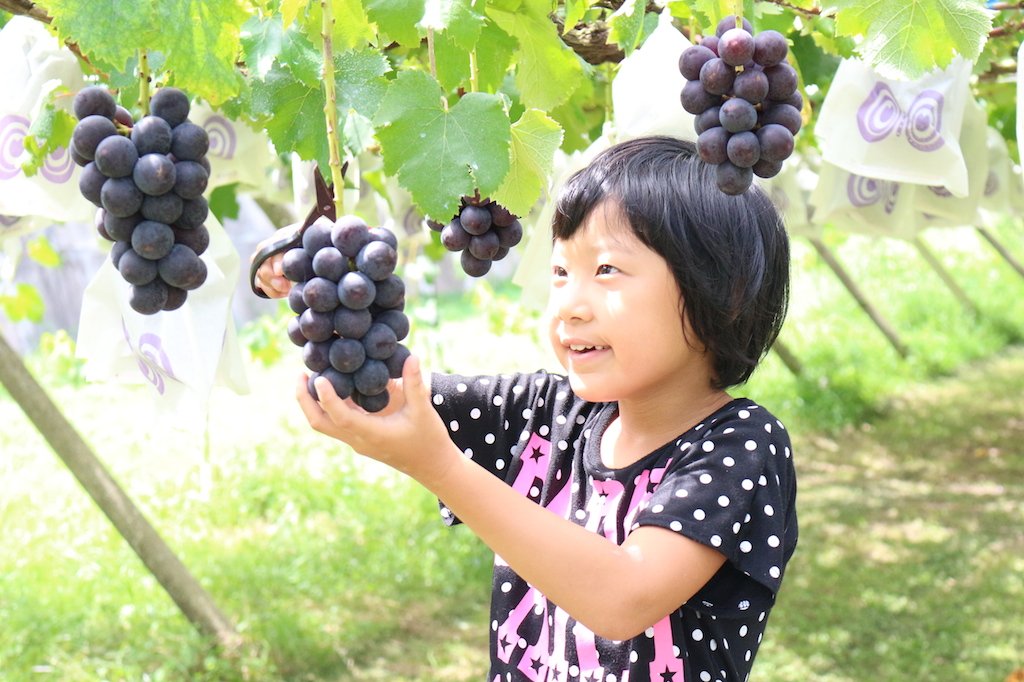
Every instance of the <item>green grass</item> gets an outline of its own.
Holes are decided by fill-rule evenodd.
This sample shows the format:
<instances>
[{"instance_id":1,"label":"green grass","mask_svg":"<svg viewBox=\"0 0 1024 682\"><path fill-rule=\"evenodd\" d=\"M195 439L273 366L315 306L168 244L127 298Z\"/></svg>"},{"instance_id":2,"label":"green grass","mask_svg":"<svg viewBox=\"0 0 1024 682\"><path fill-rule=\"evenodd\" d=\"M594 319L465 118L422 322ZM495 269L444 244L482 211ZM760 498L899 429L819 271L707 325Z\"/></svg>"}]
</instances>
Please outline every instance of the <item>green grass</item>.
<instances>
[{"instance_id":1,"label":"green grass","mask_svg":"<svg viewBox=\"0 0 1024 682\"><path fill-rule=\"evenodd\" d=\"M227 656L198 635L7 395L0 390L0 530L0 680L22 681L189 680L204 682L300 680L480 680L485 669L490 555L467 531L441 525L434 500L410 483L307 429L290 393L300 364L293 346L272 352L281 320L262 320L243 331L252 351L250 395L213 391L208 425L165 420L149 412L147 389L81 383L57 342L27 359L34 373L170 545L244 634L247 645ZM804 366L797 378L772 354L742 392L758 399L789 423L800 472L801 540L752 679L761 681L1000 680L1024 664L1024 445L1024 415L1019 398L1024 381L1024 281L969 230L950 230L925 236L982 312L970 316L906 243L829 238L838 256L912 351L902 360L805 242L795 241L793 303L783 338ZM551 366L533 317L517 305L515 287L418 303L414 343L436 368L480 373ZM1024 238L1009 224L998 232L1009 249L1024 259Z\"/></svg>"}]
</instances>

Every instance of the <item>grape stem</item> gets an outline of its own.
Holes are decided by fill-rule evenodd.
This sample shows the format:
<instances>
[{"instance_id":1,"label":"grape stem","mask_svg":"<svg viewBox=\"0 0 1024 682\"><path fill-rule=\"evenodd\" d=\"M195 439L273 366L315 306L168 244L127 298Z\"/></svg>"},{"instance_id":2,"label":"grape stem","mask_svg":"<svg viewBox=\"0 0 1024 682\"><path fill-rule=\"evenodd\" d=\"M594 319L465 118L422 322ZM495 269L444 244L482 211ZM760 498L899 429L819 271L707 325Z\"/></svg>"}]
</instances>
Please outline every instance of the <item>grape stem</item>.
<instances>
[{"instance_id":1,"label":"grape stem","mask_svg":"<svg viewBox=\"0 0 1024 682\"><path fill-rule=\"evenodd\" d=\"M150 84L151 76L148 61L148 53L144 50L140 50L139 57L139 77L140 81L139 98L139 106L141 111L141 115L145 116L149 114L150 91Z\"/></svg>"},{"instance_id":2,"label":"grape stem","mask_svg":"<svg viewBox=\"0 0 1024 682\"><path fill-rule=\"evenodd\" d=\"M437 80L437 73L435 49L435 45L434 32L432 28L427 28L427 42L429 62L430 72L435 81ZM448 102L442 93L441 97L441 101L444 111L448 112Z\"/></svg>"},{"instance_id":3,"label":"grape stem","mask_svg":"<svg viewBox=\"0 0 1024 682\"><path fill-rule=\"evenodd\" d=\"M344 183L340 153L340 147L337 129L338 121L332 39L334 20L330 0L320 0L322 11L322 33L323 45L322 52L323 60L322 73L325 96L324 112L328 141L330 174L334 189L334 201L336 216L341 217L344 213Z\"/></svg>"}]
</instances>

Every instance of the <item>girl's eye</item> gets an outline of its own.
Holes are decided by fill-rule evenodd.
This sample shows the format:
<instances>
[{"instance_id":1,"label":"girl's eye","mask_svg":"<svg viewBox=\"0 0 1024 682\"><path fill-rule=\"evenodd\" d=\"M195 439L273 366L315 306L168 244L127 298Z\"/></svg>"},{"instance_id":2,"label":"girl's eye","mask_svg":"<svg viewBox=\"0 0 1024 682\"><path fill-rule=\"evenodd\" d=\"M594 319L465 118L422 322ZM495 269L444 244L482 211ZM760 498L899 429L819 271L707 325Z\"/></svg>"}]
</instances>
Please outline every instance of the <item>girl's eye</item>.
<instances>
[{"instance_id":1,"label":"girl's eye","mask_svg":"<svg viewBox=\"0 0 1024 682\"><path fill-rule=\"evenodd\" d=\"M597 267L597 274L600 275L612 274L618 272L618 268L612 265L607 264L603 264Z\"/></svg>"},{"instance_id":2,"label":"girl's eye","mask_svg":"<svg viewBox=\"0 0 1024 682\"><path fill-rule=\"evenodd\" d=\"M560 266L556 265L552 267L552 273L554 277L563 277L567 276L566 270Z\"/></svg>"}]
</instances>

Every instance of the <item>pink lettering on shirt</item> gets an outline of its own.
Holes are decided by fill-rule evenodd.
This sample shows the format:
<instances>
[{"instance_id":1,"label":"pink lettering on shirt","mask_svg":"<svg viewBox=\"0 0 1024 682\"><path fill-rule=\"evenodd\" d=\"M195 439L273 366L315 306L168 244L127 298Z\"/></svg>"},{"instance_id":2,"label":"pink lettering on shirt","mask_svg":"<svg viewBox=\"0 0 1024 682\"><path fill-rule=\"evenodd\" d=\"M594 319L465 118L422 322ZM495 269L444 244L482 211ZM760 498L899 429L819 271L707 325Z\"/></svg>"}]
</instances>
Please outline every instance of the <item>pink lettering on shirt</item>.
<instances>
[{"instance_id":1,"label":"pink lettering on shirt","mask_svg":"<svg viewBox=\"0 0 1024 682\"><path fill-rule=\"evenodd\" d=\"M667 682L684 682L683 662L676 653L671 630L670 617L667 616L653 626L654 654L652 661L649 665L650 679L655 680L663 680Z\"/></svg>"}]
</instances>

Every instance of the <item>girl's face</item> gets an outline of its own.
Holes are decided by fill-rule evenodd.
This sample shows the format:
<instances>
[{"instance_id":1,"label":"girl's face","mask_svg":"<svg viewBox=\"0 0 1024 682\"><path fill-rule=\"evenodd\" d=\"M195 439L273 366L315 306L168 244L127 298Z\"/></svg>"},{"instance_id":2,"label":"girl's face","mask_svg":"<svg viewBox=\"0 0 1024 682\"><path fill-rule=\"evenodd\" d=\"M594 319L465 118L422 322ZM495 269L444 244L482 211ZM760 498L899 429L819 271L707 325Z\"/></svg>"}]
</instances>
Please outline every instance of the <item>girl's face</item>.
<instances>
[{"instance_id":1,"label":"girl's face","mask_svg":"<svg viewBox=\"0 0 1024 682\"><path fill-rule=\"evenodd\" d=\"M607 201L595 208L570 240L555 240L552 257L552 277L548 310L550 339L556 355L568 374L572 388L582 399L593 402L677 399L679 386L693 380L695 371L706 377L710 371L708 358L687 323L685 336L681 294L666 261L636 237L616 205Z\"/></svg>"}]
</instances>

